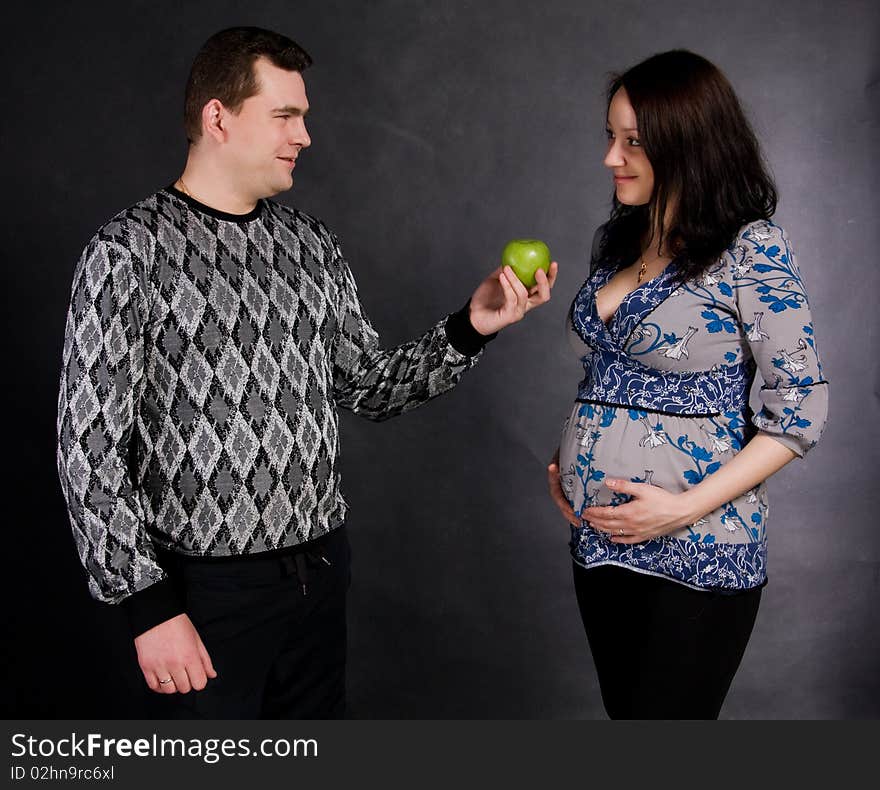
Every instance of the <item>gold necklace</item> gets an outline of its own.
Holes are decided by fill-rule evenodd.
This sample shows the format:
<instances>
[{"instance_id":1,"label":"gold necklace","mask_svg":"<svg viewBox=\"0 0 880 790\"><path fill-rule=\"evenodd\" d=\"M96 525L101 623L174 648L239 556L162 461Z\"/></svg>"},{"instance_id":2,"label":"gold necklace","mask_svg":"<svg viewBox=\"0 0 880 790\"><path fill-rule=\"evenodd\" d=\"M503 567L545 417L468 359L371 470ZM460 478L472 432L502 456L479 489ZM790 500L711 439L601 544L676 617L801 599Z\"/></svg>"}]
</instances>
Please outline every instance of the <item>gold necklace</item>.
<instances>
[{"instance_id":1,"label":"gold necklace","mask_svg":"<svg viewBox=\"0 0 880 790\"><path fill-rule=\"evenodd\" d=\"M178 180L179 185L180 183L181 190L184 194L190 197L195 200L194 196L192 194L181 177Z\"/></svg>"},{"instance_id":2,"label":"gold necklace","mask_svg":"<svg viewBox=\"0 0 880 790\"><path fill-rule=\"evenodd\" d=\"M644 257L644 252L640 256L641 264L637 276L637 283L641 283L643 278L647 271L648 264ZM663 252L658 252L659 256L657 260L663 260L667 257Z\"/></svg>"},{"instance_id":3,"label":"gold necklace","mask_svg":"<svg viewBox=\"0 0 880 790\"><path fill-rule=\"evenodd\" d=\"M641 263L637 278L637 282L640 284L647 270L647 263L644 259L643 253L640 257Z\"/></svg>"}]
</instances>

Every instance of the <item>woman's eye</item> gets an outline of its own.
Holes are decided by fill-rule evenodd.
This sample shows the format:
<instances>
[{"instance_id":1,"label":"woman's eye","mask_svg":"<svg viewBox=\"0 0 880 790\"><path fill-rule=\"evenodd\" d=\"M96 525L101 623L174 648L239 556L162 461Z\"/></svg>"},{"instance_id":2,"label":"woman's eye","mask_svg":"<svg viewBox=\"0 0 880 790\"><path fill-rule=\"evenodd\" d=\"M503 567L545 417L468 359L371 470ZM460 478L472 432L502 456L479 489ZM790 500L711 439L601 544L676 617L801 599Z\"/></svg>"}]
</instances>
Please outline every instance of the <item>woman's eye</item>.
<instances>
[{"instance_id":1,"label":"woman's eye","mask_svg":"<svg viewBox=\"0 0 880 790\"><path fill-rule=\"evenodd\" d=\"M607 139L611 140L615 138L614 137L613 133L610 129L606 129L605 131Z\"/></svg>"},{"instance_id":2,"label":"woman's eye","mask_svg":"<svg viewBox=\"0 0 880 790\"><path fill-rule=\"evenodd\" d=\"M628 143L629 143L631 147L641 147L641 144L639 140L634 138L628 138Z\"/></svg>"}]
</instances>

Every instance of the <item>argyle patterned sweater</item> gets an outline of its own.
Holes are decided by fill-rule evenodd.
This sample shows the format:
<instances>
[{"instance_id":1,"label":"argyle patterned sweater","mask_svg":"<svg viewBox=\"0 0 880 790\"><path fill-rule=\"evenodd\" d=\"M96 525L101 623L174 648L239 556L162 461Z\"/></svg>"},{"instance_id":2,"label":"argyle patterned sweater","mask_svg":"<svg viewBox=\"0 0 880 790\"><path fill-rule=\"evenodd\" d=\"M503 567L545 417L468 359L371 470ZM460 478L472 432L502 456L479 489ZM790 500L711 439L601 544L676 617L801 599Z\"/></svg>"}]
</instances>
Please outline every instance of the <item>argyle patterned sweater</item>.
<instances>
[{"instance_id":1,"label":"argyle patterned sweater","mask_svg":"<svg viewBox=\"0 0 880 790\"><path fill-rule=\"evenodd\" d=\"M334 235L319 220L265 199L248 215L231 215L206 207L169 186L124 211L101 228L86 247L75 271L66 330L58 411L58 468L78 550L94 598L109 603L125 602L134 631L143 631L183 610L153 549L158 545L189 556L248 555L295 546L341 526L346 513L338 469L338 406L378 421L402 413L452 388L475 362L486 339L471 327L466 308L438 323L418 339L384 351L360 305L354 280Z\"/></svg>"}]
</instances>

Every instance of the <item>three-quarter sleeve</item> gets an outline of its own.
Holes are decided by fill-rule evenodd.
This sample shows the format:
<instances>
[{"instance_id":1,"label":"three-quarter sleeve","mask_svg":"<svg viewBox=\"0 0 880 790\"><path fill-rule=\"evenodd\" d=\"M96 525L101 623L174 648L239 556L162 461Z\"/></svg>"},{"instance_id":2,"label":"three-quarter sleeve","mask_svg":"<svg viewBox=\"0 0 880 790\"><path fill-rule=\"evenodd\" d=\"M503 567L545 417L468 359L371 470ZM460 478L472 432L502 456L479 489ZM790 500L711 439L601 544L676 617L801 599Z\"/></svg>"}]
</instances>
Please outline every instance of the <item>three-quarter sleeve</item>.
<instances>
[{"instance_id":1,"label":"three-quarter sleeve","mask_svg":"<svg viewBox=\"0 0 880 790\"><path fill-rule=\"evenodd\" d=\"M85 249L75 270L66 327L58 406L57 466L80 560L88 572L90 592L95 599L109 603L143 601L150 614L134 614L133 627L142 631L181 611L163 569L158 565L145 525L145 516L129 465L129 455L144 378L144 325L148 313L146 299L124 238L124 229L119 238L97 235Z\"/></svg>"},{"instance_id":2,"label":"three-quarter sleeve","mask_svg":"<svg viewBox=\"0 0 880 790\"><path fill-rule=\"evenodd\" d=\"M735 295L746 341L763 380L760 391L761 409L752 417L755 427L783 444L800 457L818 442L826 422L828 402L828 385L823 376L816 345L808 300L803 281L789 242L781 227L770 222L757 222L746 226L733 248L732 272Z\"/></svg>"},{"instance_id":3,"label":"three-quarter sleeve","mask_svg":"<svg viewBox=\"0 0 880 790\"><path fill-rule=\"evenodd\" d=\"M337 271L339 300L333 358L335 398L337 405L374 420L383 420L411 409L453 388L464 373L476 363L483 345L490 337L480 339L470 325L465 311L460 311L438 322L420 337L390 349L382 349L376 332L362 309L353 276L334 239L334 254Z\"/></svg>"}]
</instances>

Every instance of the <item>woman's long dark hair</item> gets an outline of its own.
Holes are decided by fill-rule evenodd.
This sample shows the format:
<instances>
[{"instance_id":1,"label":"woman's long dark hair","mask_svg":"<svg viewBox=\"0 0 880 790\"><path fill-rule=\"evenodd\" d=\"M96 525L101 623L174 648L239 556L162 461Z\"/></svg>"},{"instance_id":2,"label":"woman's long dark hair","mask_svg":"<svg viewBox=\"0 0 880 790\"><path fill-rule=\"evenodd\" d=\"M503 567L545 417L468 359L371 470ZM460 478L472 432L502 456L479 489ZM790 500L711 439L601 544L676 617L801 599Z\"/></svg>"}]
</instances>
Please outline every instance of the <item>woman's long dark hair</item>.
<instances>
[{"instance_id":1,"label":"woman's long dark hair","mask_svg":"<svg viewBox=\"0 0 880 790\"><path fill-rule=\"evenodd\" d=\"M731 245L740 226L758 219L770 219L778 202L775 184L764 162L757 139L727 78L707 59L686 50L674 50L653 56L611 80L607 93L608 105L619 88L624 88L635 111L641 144L654 172L654 189L649 204L635 207L622 204L615 198L612 213L605 230L603 257L618 268L631 264L640 254L644 239L657 229L652 242L681 255L683 264L678 275L685 280L700 275ZM663 225L668 204L675 206L669 227Z\"/></svg>"}]
</instances>

